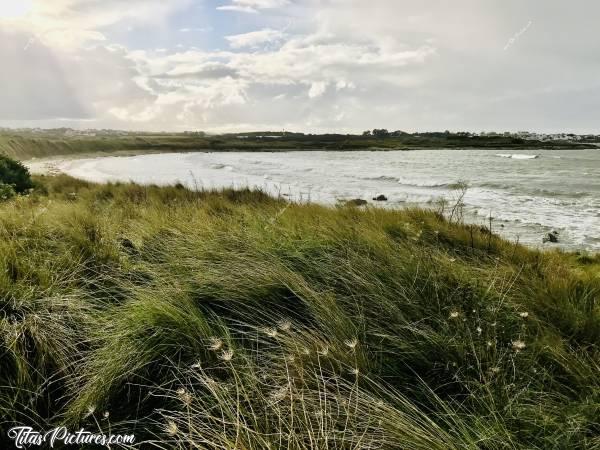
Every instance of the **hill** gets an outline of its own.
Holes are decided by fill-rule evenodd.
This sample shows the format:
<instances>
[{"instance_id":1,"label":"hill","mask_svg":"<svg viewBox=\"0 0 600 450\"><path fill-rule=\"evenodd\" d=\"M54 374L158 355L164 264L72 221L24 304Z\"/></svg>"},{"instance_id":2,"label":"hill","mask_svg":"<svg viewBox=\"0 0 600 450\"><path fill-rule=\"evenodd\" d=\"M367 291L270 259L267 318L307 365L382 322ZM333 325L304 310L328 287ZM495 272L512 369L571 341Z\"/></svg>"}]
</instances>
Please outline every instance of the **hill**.
<instances>
[{"instance_id":1,"label":"hill","mask_svg":"<svg viewBox=\"0 0 600 450\"><path fill-rule=\"evenodd\" d=\"M600 448L600 306L600 256L534 251L503 240L483 228L454 223L436 212L290 204L254 191L191 192L182 186L95 185L63 176L37 178L35 192L0 204L0 414L3 431L18 423L45 429L65 423L71 428L136 435L137 442L146 441L145 448L282 448L485 449Z\"/></svg>"}]
</instances>

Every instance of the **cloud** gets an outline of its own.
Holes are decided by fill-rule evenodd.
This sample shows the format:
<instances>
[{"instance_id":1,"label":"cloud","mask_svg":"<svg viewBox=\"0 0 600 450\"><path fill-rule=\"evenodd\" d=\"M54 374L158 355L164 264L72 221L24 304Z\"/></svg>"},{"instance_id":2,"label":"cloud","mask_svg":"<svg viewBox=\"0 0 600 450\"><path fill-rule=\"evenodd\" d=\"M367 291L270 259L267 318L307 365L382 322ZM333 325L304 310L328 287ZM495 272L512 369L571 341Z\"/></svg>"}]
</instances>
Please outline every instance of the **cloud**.
<instances>
[{"instance_id":1,"label":"cloud","mask_svg":"<svg viewBox=\"0 0 600 450\"><path fill-rule=\"evenodd\" d=\"M316 98L321 96L326 92L328 84L327 82L320 81L316 81L311 84L308 94L308 97L312 99L312 98Z\"/></svg>"},{"instance_id":2,"label":"cloud","mask_svg":"<svg viewBox=\"0 0 600 450\"><path fill-rule=\"evenodd\" d=\"M400 15L398 0L293 0L228 0L219 7L261 13L239 16L222 31L222 26L205 32L194 47L174 47L171 37L199 30L193 12L198 0L32 0L30 8L17 14L0 11L0 56L4 64L0 76L0 122L20 121L28 125L72 126L176 130L204 128L208 131L262 128L281 128L314 131L359 131L366 128L413 129L598 129L594 114L600 107L599 61L589 56L600 52L600 42L596 39L594 18L600 7L592 6L585 16L562 1L554 0L523 2L510 0L502 5L476 0L403 1ZM520 29L529 17L535 17L535 30L516 51L502 51L507 38ZM215 48L225 42L225 49Z\"/></svg>"},{"instance_id":3,"label":"cloud","mask_svg":"<svg viewBox=\"0 0 600 450\"><path fill-rule=\"evenodd\" d=\"M271 43L281 40L285 35L280 31L268 28L266 28L261 30L242 34L227 36L224 38L229 42L231 47L235 49L244 48L244 47L257 48L259 45Z\"/></svg>"},{"instance_id":4,"label":"cloud","mask_svg":"<svg viewBox=\"0 0 600 450\"><path fill-rule=\"evenodd\" d=\"M216 8L217 10L247 13L258 13L259 10L279 8L283 7L289 4L289 0L232 0L231 4L220 6Z\"/></svg>"}]
</instances>

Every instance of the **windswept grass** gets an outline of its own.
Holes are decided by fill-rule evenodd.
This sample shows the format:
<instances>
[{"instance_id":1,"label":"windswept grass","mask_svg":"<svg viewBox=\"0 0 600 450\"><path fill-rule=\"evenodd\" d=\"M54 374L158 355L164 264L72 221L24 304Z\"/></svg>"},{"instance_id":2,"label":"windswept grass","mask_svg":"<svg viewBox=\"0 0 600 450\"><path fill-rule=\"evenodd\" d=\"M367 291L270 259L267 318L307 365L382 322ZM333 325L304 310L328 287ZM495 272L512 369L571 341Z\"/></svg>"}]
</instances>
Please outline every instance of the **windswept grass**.
<instances>
[{"instance_id":1,"label":"windswept grass","mask_svg":"<svg viewBox=\"0 0 600 450\"><path fill-rule=\"evenodd\" d=\"M145 446L161 448L288 449L514 449L579 448L600 449L600 305L600 256L531 251L474 227L454 224L438 214L420 210L388 211L380 209L289 204L254 191L192 192L181 186L158 188L130 184L94 185L63 176L38 178L45 190L0 205L0 414L3 433L15 422L45 428L59 424L135 434Z\"/></svg>"}]
</instances>

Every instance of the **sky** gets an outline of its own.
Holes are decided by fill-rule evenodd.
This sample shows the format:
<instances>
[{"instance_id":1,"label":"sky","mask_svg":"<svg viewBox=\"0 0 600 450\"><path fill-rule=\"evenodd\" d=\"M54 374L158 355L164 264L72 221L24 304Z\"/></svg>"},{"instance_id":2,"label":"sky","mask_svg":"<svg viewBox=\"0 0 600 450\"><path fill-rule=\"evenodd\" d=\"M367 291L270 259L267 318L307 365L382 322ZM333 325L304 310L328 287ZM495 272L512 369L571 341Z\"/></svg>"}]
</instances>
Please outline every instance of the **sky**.
<instances>
[{"instance_id":1,"label":"sky","mask_svg":"<svg viewBox=\"0 0 600 450\"><path fill-rule=\"evenodd\" d=\"M519 131L600 133L600 41L597 30L600 2L593 0L267 0L0 0L0 126L33 127L111 128L128 130L234 132L255 130L352 133L374 128L410 131Z\"/></svg>"}]
</instances>

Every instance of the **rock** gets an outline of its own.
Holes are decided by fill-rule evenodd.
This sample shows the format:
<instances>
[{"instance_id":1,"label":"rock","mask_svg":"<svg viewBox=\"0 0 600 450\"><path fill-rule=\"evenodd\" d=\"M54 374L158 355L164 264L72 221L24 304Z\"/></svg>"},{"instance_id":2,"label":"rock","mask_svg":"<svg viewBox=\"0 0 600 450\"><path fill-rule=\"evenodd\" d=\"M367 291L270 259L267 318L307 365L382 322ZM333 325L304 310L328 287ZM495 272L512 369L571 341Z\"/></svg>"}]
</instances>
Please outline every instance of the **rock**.
<instances>
[{"instance_id":1,"label":"rock","mask_svg":"<svg viewBox=\"0 0 600 450\"><path fill-rule=\"evenodd\" d=\"M368 203L366 200L362 199L351 199L353 200L348 200L346 203L347 206L362 206L368 204Z\"/></svg>"},{"instance_id":2,"label":"rock","mask_svg":"<svg viewBox=\"0 0 600 450\"><path fill-rule=\"evenodd\" d=\"M543 243L549 242L552 243L558 243L559 241L558 237L559 233L558 232L554 230L543 237L542 242L543 240Z\"/></svg>"},{"instance_id":3,"label":"rock","mask_svg":"<svg viewBox=\"0 0 600 450\"><path fill-rule=\"evenodd\" d=\"M385 195L381 194L376 197L373 198L374 201L387 201L388 199Z\"/></svg>"}]
</instances>

